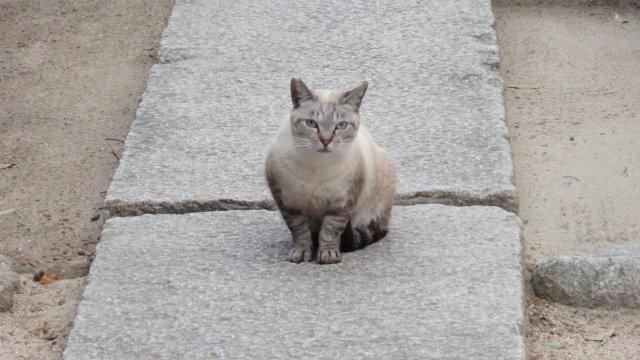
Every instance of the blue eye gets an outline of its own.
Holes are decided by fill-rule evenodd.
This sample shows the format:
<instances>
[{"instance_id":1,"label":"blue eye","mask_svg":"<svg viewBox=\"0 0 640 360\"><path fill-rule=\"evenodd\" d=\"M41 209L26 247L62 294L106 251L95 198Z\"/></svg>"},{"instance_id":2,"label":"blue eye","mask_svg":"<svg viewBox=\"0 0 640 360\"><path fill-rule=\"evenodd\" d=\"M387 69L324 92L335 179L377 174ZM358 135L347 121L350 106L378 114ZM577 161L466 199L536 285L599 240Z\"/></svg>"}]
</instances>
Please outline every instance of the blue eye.
<instances>
[{"instance_id":1,"label":"blue eye","mask_svg":"<svg viewBox=\"0 0 640 360\"><path fill-rule=\"evenodd\" d=\"M318 126L317 122L314 120L310 119L306 119L305 121L307 126L311 128L317 128Z\"/></svg>"},{"instance_id":2,"label":"blue eye","mask_svg":"<svg viewBox=\"0 0 640 360\"><path fill-rule=\"evenodd\" d=\"M336 126L336 130L343 130L347 128L348 124L346 121L340 121Z\"/></svg>"}]
</instances>

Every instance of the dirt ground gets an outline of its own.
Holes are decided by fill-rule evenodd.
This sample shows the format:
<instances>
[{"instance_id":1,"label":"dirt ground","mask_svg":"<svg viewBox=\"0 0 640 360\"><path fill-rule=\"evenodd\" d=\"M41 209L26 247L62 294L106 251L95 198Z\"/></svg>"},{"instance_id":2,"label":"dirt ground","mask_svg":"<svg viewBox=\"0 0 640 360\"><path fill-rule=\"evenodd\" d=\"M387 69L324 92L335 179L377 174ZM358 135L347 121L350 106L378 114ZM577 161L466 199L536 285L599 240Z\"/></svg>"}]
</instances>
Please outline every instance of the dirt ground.
<instances>
[{"instance_id":1,"label":"dirt ground","mask_svg":"<svg viewBox=\"0 0 640 360\"><path fill-rule=\"evenodd\" d=\"M505 100L524 235L525 261L527 265L536 259L547 255L586 253L613 248L640 247L640 53L640 12L626 8L623 14L628 23L614 17L622 9L610 7L576 7L566 8L554 6L520 7L494 7L501 59L501 72L505 82ZM527 306L529 345L531 359L640 359L640 310L593 310L568 307L546 302L529 294ZM603 341L589 341L584 338L610 332L614 334Z\"/></svg>"},{"instance_id":2,"label":"dirt ground","mask_svg":"<svg viewBox=\"0 0 640 360\"><path fill-rule=\"evenodd\" d=\"M72 1L50 0L0 0L0 163L16 165L0 170L0 253L14 259L21 264L25 273L12 313L0 313L0 359L53 359L60 358L102 225L99 209L112 176L149 69L154 62L158 41L172 5L172 0L92 0ZM32 273L45 269L63 279L50 285L41 285L31 281Z\"/></svg>"}]
</instances>

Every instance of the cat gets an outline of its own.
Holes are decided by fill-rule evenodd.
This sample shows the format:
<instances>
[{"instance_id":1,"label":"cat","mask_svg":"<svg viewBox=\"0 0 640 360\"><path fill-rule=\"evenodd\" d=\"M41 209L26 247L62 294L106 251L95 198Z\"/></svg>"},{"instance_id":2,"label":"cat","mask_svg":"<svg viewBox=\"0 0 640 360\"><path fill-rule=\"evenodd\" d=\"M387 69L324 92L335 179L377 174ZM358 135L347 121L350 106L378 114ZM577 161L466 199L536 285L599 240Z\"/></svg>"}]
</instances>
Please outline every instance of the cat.
<instances>
[{"instance_id":1,"label":"cat","mask_svg":"<svg viewBox=\"0 0 640 360\"><path fill-rule=\"evenodd\" d=\"M307 87L302 80L293 78L290 85L293 107L288 118L281 123L277 136L269 146L265 162L265 176L272 195L281 214L292 235L293 245L288 254L288 260L295 263L312 261L315 256L320 264L341 263L341 251L353 251L364 247L384 237L388 230L395 193L395 169L387 152L376 144L360 118L359 109L368 86L366 81L350 91L313 90Z\"/></svg>"}]
</instances>

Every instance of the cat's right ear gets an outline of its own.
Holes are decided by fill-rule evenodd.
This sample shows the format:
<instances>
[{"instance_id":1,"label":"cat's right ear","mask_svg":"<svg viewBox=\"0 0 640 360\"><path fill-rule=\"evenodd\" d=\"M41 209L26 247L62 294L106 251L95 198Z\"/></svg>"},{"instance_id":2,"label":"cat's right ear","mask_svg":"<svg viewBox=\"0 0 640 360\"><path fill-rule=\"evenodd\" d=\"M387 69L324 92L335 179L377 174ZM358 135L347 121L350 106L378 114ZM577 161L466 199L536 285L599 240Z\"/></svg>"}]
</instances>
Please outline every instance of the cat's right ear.
<instances>
[{"instance_id":1,"label":"cat's right ear","mask_svg":"<svg viewBox=\"0 0 640 360\"><path fill-rule=\"evenodd\" d=\"M291 96L294 108L298 108L301 102L305 101L314 100L315 98L313 94L301 79L292 78L290 88L291 92Z\"/></svg>"}]
</instances>

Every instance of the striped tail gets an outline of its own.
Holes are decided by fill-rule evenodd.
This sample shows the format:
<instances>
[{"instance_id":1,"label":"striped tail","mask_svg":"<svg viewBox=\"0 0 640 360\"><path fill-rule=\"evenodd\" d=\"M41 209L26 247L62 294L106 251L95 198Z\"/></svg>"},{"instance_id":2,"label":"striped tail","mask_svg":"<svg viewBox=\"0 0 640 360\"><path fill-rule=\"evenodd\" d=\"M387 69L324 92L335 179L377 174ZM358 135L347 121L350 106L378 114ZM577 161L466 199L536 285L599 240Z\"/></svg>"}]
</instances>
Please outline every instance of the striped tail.
<instances>
[{"instance_id":1,"label":"striped tail","mask_svg":"<svg viewBox=\"0 0 640 360\"><path fill-rule=\"evenodd\" d=\"M341 236L340 250L343 252L349 252L361 249L383 238L387 233L387 229L380 226L380 222L372 221L367 225L356 228L352 228L350 220Z\"/></svg>"}]
</instances>

